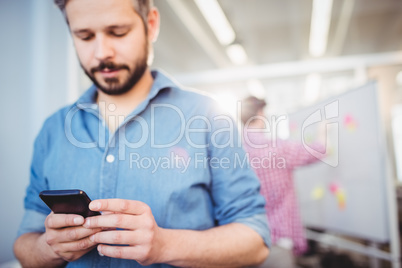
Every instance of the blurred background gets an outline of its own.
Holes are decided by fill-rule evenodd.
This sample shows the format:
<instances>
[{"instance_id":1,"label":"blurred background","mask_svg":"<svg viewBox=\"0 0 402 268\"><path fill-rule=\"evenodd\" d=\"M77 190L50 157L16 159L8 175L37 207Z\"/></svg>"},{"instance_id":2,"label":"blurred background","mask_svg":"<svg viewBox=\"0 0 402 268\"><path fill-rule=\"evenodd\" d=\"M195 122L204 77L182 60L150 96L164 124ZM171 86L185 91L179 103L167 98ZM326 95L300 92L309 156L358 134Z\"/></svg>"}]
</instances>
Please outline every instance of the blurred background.
<instances>
[{"instance_id":1,"label":"blurred background","mask_svg":"<svg viewBox=\"0 0 402 268\"><path fill-rule=\"evenodd\" d=\"M197 0L153 0L161 13L161 26L159 38L154 45L155 55L153 67L164 70L184 85L211 93L228 111L233 112L237 100L251 94L267 100L269 114L286 115L348 91L373 80L377 81L381 121L385 131L391 176L398 191L402 177L402 0L335 0L331 1L295 0L222 0L215 1ZM63 106L75 101L90 84L79 66L67 27L61 14L51 0L0 0L0 55L3 62L0 73L1 92L5 98L0 107L1 133L0 174L1 178L0 197L1 220L0 237L0 264L14 260L12 246L23 211L23 200L27 183L34 139L46 117ZM286 139L289 132L285 129L279 133Z\"/></svg>"}]
</instances>

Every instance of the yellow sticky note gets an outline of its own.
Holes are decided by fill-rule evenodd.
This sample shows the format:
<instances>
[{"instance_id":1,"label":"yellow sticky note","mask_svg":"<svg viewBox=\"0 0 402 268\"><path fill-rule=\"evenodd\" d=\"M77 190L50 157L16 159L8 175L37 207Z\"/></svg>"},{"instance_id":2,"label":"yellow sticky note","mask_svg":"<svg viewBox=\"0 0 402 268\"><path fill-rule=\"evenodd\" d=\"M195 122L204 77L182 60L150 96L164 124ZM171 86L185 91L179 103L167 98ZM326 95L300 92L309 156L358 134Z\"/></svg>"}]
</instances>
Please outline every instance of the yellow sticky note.
<instances>
[{"instance_id":1,"label":"yellow sticky note","mask_svg":"<svg viewBox=\"0 0 402 268\"><path fill-rule=\"evenodd\" d=\"M324 191L323 187L315 187L312 192L311 194L311 198L314 200L318 200L322 199L324 195Z\"/></svg>"},{"instance_id":2,"label":"yellow sticky note","mask_svg":"<svg viewBox=\"0 0 402 268\"><path fill-rule=\"evenodd\" d=\"M346 208L346 197L344 191L341 189L340 189L336 192L337 204L338 202L338 207L342 210Z\"/></svg>"}]
</instances>

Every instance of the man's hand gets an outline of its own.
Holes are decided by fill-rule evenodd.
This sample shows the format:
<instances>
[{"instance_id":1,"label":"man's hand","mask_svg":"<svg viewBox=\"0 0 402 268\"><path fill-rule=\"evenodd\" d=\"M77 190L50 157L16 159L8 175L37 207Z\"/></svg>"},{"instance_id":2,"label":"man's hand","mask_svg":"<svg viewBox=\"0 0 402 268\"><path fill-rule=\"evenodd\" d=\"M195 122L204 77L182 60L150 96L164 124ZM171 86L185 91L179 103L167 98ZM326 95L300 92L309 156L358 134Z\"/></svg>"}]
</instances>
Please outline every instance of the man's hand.
<instances>
[{"instance_id":1,"label":"man's hand","mask_svg":"<svg viewBox=\"0 0 402 268\"><path fill-rule=\"evenodd\" d=\"M142 202L138 201L118 199L104 199L92 201L89 206L91 210L104 212L102 216L91 217L86 219L84 226L90 230L97 228L117 228L122 230L110 230L101 232L91 235L89 239L95 244L98 244L98 251L102 254L109 257L135 260L142 265L149 265L153 263L158 263L161 252L163 246L162 231L155 222L153 215L149 206Z\"/></svg>"},{"instance_id":2,"label":"man's hand","mask_svg":"<svg viewBox=\"0 0 402 268\"><path fill-rule=\"evenodd\" d=\"M90 236L101 231L101 228L95 228L89 229L82 226L84 222L84 218L80 215L68 214L55 214L52 212L46 219L45 223L46 231L44 235L47 243L52 249L54 253L64 260L69 262L77 260L96 246L96 243L90 240L89 237Z\"/></svg>"}]
</instances>

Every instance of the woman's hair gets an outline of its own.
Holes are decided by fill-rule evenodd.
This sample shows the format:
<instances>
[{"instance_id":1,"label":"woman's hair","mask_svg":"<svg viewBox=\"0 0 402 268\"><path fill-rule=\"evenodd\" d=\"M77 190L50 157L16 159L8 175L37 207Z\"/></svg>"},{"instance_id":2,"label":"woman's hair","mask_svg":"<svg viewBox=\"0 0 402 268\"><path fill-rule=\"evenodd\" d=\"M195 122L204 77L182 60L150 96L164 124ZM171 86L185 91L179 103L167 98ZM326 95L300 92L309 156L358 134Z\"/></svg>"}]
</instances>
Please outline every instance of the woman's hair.
<instances>
[{"instance_id":1,"label":"woman's hair","mask_svg":"<svg viewBox=\"0 0 402 268\"><path fill-rule=\"evenodd\" d=\"M257 116L259 111L263 109L267 104L264 100L260 99L257 98L253 96L250 96L242 100L241 119L241 120L244 124L253 117Z\"/></svg>"},{"instance_id":2,"label":"woman's hair","mask_svg":"<svg viewBox=\"0 0 402 268\"><path fill-rule=\"evenodd\" d=\"M139 14L143 21L145 26L146 31L147 29L147 17L150 10L153 5L153 0L131 0L133 4L135 11ZM54 0L54 3L59 7L68 23L65 8L68 1L69 0Z\"/></svg>"}]
</instances>

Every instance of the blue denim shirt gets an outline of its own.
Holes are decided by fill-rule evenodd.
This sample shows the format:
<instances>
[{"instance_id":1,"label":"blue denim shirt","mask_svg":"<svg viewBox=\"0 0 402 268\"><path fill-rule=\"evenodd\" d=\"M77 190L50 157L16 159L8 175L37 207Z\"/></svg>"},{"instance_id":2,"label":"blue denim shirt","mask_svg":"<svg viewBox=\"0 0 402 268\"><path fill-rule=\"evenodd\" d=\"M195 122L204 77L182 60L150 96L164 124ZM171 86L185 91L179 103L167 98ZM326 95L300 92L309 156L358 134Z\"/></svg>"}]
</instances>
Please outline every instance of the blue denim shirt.
<instances>
[{"instance_id":1,"label":"blue denim shirt","mask_svg":"<svg viewBox=\"0 0 402 268\"><path fill-rule=\"evenodd\" d=\"M38 195L40 191L50 189L80 189L85 191L91 199L119 198L143 201L150 206L158 226L165 228L203 230L216 226L236 222L245 224L259 233L267 245L271 243L264 208L264 199L259 193L259 183L254 173L248 166L246 156L241 146L234 120L218 110L218 105L208 97L195 91L183 90L163 73L153 71L154 83L148 96L125 120L115 133L109 133L96 103L97 89L93 86L74 104L62 109L47 119L35 142L31 171L30 182L25 200L26 211L18 235L29 232L45 232L44 221L50 210L40 199ZM136 261L100 257L95 249L78 260L67 265L71 267L141 267ZM165 265L155 264L150 267L168 267Z\"/></svg>"}]
</instances>

